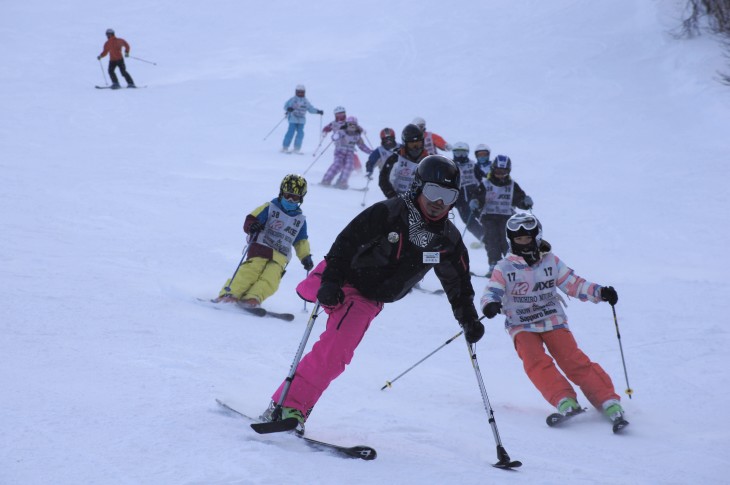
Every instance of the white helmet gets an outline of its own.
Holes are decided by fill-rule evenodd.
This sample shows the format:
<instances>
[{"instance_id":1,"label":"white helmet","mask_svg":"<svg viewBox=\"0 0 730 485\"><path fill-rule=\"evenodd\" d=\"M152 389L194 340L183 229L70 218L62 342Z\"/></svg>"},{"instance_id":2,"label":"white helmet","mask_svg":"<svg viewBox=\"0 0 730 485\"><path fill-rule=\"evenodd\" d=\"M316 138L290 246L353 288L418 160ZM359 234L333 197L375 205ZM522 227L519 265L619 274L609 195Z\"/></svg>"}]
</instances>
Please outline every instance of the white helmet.
<instances>
[{"instance_id":1,"label":"white helmet","mask_svg":"<svg viewBox=\"0 0 730 485\"><path fill-rule=\"evenodd\" d=\"M295 87L295 91L300 91L304 92L306 90L304 85L300 84L299 84Z\"/></svg>"},{"instance_id":2,"label":"white helmet","mask_svg":"<svg viewBox=\"0 0 730 485\"><path fill-rule=\"evenodd\" d=\"M457 142L452 145L452 152L458 151L459 150L469 152L470 149L468 144L464 142Z\"/></svg>"},{"instance_id":3,"label":"white helmet","mask_svg":"<svg viewBox=\"0 0 730 485\"><path fill-rule=\"evenodd\" d=\"M346 111L345 107L341 106L338 106L334 108L333 113L336 114L341 113L345 113Z\"/></svg>"},{"instance_id":4,"label":"white helmet","mask_svg":"<svg viewBox=\"0 0 730 485\"><path fill-rule=\"evenodd\" d=\"M478 144L475 149L474 152L485 151L489 152L491 155L491 150L489 146L485 144Z\"/></svg>"},{"instance_id":5,"label":"white helmet","mask_svg":"<svg viewBox=\"0 0 730 485\"><path fill-rule=\"evenodd\" d=\"M424 119L420 117L415 117L412 122L412 124L418 126L421 131L425 131L426 123L425 119Z\"/></svg>"}]
</instances>

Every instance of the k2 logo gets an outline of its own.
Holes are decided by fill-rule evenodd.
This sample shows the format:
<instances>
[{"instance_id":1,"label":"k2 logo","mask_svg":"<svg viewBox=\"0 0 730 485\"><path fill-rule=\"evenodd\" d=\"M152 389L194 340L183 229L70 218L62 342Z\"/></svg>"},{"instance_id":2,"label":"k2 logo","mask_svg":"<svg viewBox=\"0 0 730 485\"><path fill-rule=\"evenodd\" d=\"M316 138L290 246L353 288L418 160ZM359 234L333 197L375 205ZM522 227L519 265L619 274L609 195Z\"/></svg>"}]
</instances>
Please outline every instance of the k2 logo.
<instances>
[{"instance_id":1,"label":"k2 logo","mask_svg":"<svg viewBox=\"0 0 730 485\"><path fill-rule=\"evenodd\" d=\"M513 295L526 295L529 289L529 284L526 282L517 282L514 286L512 292Z\"/></svg>"}]
</instances>

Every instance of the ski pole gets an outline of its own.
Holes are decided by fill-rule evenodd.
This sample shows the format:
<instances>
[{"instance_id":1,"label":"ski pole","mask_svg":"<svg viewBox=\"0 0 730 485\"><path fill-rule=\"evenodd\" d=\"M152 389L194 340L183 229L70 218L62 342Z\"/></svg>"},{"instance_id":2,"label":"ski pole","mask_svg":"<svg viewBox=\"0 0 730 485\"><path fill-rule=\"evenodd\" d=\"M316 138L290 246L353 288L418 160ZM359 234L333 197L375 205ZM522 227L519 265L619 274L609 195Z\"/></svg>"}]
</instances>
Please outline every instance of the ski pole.
<instances>
[{"instance_id":1,"label":"ski pole","mask_svg":"<svg viewBox=\"0 0 730 485\"><path fill-rule=\"evenodd\" d=\"M627 388L625 391L628 396L631 400L633 391L630 386L626 367L619 329L617 318L614 305L611 305L618 340L621 354L622 362Z\"/></svg>"},{"instance_id":2,"label":"ski pole","mask_svg":"<svg viewBox=\"0 0 730 485\"><path fill-rule=\"evenodd\" d=\"M321 146L323 141L326 137L326 134L321 134L319 142L312 155L313 157L316 156L317 152Z\"/></svg>"},{"instance_id":3,"label":"ski pole","mask_svg":"<svg viewBox=\"0 0 730 485\"><path fill-rule=\"evenodd\" d=\"M474 210L470 210L470 214L467 220L466 225L461 235L462 239L463 239L468 228L468 227L472 220L475 212Z\"/></svg>"},{"instance_id":4,"label":"ski pole","mask_svg":"<svg viewBox=\"0 0 730 485\"><path fill-rule=\"evenodd\" d=\"M108 82L106 78L106 75L104 71L103 66L101 59L97 59L99 60L100 68L101 69L105 84L106 85L108 86Z\"/></svg>"},{"instance_id":5,"label":"ski pole","mask_svg":"<svg viewBox=\"0 0 730 485\"><path fill-rule=\"evenodd\" d=\"M372 150L373 145L370 141L365 132L363 132L364 137L367 142L369 148Z\"/></svg>"},{"instance_id":6,"label":"ski pole","mask_svg":"<svg viewBox=\"0 0 730 485\"><path fill-rule=\"evenodd\" d=\"M372 180L371 177L368 177L365 188L361 205L363 208L366 204L366 198L369 188L369 184L371 181Z\"/></svg>"},{"instance_id":7,"label":"ski pole","mask_svg":"<svg viewBox=\"0 0 730 485\"><path fill-rule=\"evenodd\" d=\"M271 130L263 139L265 141L287 117L289 115L286 113L285 112L284 116Z\"/></svg>"},{"instance_id":8,"label":"ski pole","mask_svg":"<svg viewBox=\"0 0 730 485\"><path fill-rule=\"evenodd\" d=\"M143 59L138 57L132 56L127 56L129 57L136 60L154 65L156 66L157 64L154 62Z\"/></svg>"},{"instance_id":9,"label":"ski pole","mask_svg":"<svg viewBox=\"0 0 730 485\"><path fill-rule=\"evenodd\" d=\"M463 334L463 330L458 333L449 339L440 346L420 360L396 377L391 381L386 381L386 383L381 389L381 391L391 387L393 383L424 361L437 352L442 348Z\"/></svg>"},{"instance_id":10,"label":"ski pole","mask_svg":"<svg viewBox=\"0 0 730 485\"><path fill-rule=\"evenodd\" d=\"M277 421L281 420L282 411L282 407L290 388L303 353L315 322L319 314L320 304L318 300L315 304L306 327L290 369L289 373L285 380L280 397L272 414L272 421ZM250 426L258 432L266 431L266 423L255 423Z\"/></svg>"},{"instance_id":11,"label":"ski pole","mask_svg":"<svg viewBox=\"0 0 730 485\"><path fill-rule=\"evenodd\" d=\"M333 139L322 151L315 159L310 165L303 173L302 175L306 175L307 173L312 167L327 150L332 144L334 141Z\"/></svg>"},{"instance_id":12,"label":"ski pole","mask_svg":"<svg viewBox=\"0 0 730 485\"><path fill-rule=\"evenodd\" d=\"M306 312L307 310L307 300L303 300L303 312ZM309 269L306 273L308 278L310 272Z\"/></svg>"},{"instance_id":13,"label":"ski pole","mask_svg":"<svg viewBox=\"0 0 730 485\"><path fill-rule=\"evenodd\" d=\"M493 410L491 406L478 364L475 349L475 344L471 344L466 342L470 357L476 376L482 397L484 405L495 440L498 460L499 461L492 466L503 469L509 469L519 467L523 464L519 461L512 461L503 446L499 435Z\"/></svg>"},{"instance_id":14,"label":"ski pole","mask_svg":"<svg viewBox=\"0 0 730 485\"><path fill-rule=\"evenodd\" d=\"M247 244L244 249L242 253L242 257L228 283L224 288L227 292L231 292L230 284L232 283L241 265L244 263L250 244Z\"/></svg>"}]
</instances>

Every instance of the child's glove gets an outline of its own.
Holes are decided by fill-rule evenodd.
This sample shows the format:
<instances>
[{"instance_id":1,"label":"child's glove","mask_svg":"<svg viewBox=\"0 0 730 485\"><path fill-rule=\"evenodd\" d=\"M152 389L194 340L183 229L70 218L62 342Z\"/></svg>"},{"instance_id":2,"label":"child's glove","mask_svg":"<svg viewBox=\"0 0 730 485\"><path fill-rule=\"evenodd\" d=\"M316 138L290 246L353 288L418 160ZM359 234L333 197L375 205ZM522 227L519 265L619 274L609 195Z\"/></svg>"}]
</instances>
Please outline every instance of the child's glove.
<instances>
[{"instance_id":1,"label":"child's glove","mask_svg":"<svg viewBox=\"0 0 730 485\"><path fill-rule=\"evenodd\" d=\"M301 262L305 270L308 272L313 269L314 265L312 259L311 254L306 256L301 260Z\"/></svg>"},{"instance_id":2,"label":"child's glove","mask_svg":"<svg viewBox=\"0 0 730 485\"><path fill-rule=\"evenodd\" d=\"M323 110L319 110L318 109L317 114L322 115L324 114L324 111Z\"/></svg>"},{"instance_id":3,"label":"child's glove","mask_svg":"<svg viewBox=\"0 0 730 485\"><path fill-rule=\"evenodd\" d=\"M294 108L292 107L288 107L286 110L287 113L289 113L293 112Z\"/></svg>"},{"instance_id":4,"label":"child's glove","mask_svg":"<svg viewBox=\"0 0 730 485\"><path fill-rule=\"evenodd\" d=\"M480 208L479 200L477 199L473 199L469 201L469 206L472 211L478 211Z\"/></svg>"},{"instance_id":5,"label":"child's glove","mask_svg":"<svg viewBox=\"0 0 730 485\"><path fill-rule=\"evenodd\" d=\"M502 305L501 302L490 302L482 310L484 315L489 319L494 318L497 314L501 312Z\"/></svg>"},{"instance_id":6,"label":"child's glove","mask_svg":"<svg viewBox=\"0 0 730 485\"><path fill-rule=\"evenodd\" d=\"M248 226L248 232L249 234L253 234L258 233L264 230L264 225L259 221L257 220L253 222Z\"/></svg>"},{"instance_id":7,"label":"child's glove","mask_svg":"<svg viewBox=\"0 0 730 485\"><path fill-rule=\"evenodd\" d=\"M526 195L523 200L524 207L529 210L530 209L532 209L533 205L533 201L531 197L527 195Z\"/></svg>"},{"instance_id":8,"label":"child's glove","mask_svg":"<svg viewBox=\"0 0 730 485\"><path fill-rule=\"evenodd\" d=\"M602 300L608 302L611 306L616 305L618 300L618 296L616 290L611 286L606 286L601 288L600 295Z\"/></svg>"}]
</instances>

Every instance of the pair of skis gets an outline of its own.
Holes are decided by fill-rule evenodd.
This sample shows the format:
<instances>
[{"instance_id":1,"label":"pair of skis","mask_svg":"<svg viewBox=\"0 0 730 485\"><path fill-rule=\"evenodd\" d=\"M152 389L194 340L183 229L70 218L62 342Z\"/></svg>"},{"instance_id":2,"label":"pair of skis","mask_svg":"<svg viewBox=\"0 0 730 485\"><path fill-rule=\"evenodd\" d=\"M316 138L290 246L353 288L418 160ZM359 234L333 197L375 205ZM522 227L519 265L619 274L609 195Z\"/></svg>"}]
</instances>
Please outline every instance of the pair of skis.
<instances>
[{"instance_id":1,"label":"pair of skis","mask_svg":"<svg viewBox=\"0 0 730 485\"><path fill-rule=\"evenodd\" d=\"M377 451L372 447L360 445L349 447L321 441L310 438L299 434L293 433L299 438L315 449L328 451L340 456L350 458L356 458L368 461L373 460L377 457ZM258 434L265 434L281 432L290 432L294 431L298 423L295 418L289 418L278 421L270 422L262 422L249 416L220 400L216 399L217 404L226 410L238 416L246 419L252 422L251 426Z\"/></svg>"},{"instance_id":2,"label":"pair of skis","mask_svg":"<svg viewBox=\"0 0 730 485\"><path fill-rule=\"evenodd\" d=\"M571 411L564 415L560 413L554 413L548 416L546 420L548 426L555 427L563 424L576 416L585 412L587 408L578 408L578 409ZM612 427L613 433L618 433L622 431L630 423L622 417L612 421Z\"/></svg>"}]
</instances>

